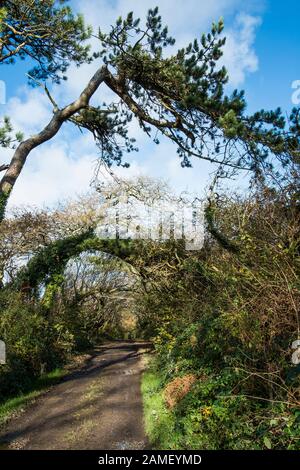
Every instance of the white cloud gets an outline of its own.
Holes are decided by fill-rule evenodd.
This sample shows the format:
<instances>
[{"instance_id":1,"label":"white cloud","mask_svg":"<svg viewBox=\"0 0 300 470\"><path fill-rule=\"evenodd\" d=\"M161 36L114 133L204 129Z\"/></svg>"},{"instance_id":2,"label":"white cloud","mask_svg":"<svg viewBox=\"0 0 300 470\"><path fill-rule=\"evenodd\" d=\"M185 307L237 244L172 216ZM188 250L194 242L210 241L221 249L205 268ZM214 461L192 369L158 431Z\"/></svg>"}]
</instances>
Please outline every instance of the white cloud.
<instances>
[{"instance_id":1,"label":"white cloud","mask_svg":"<svg viewBox=\"0 0 300 470\"><path fill-rule=\"evenodd\" d=\"M244 82L247 73L252 73L258 70L258 58L255 52L254 47L256 29L260 24L262 20L258 17L241 13L236 18L234 26L226 34L226 42L224 50L224 54L222 60L228 71L231 85L236 86Z\"/></svg>"},{"instance_id":2,"label":"white cloud","mask_svg":"<svg viewBox=\"0 0 300 470\"><path fill-rule=\"evenodd\" d=\"M18 92L18 96L12 97L8 102L5 111L6 114L11 117L15 130L22 130L27 135L37 132L48 122L51 117L52 108L50 103L45 94L39 88L35 89L30 88L27 86L23 86Z\"/></svg>"},{"instance_id":3,"label":"white cloud","mask_svg":"<svg viewBox=\"0 0 300 470\"><path fill-rule=\"evenodd\" d=\"M66 150L61 143L59 146L51 144L33 152L30 161L20 176L16 184L9 202L9 207L16 205L33 205L41 207L45 205L50 206L61 200L76 194L87 191L93 174L93 164L90 154L82 154L79 159L75 160L71 159Z\"/></svg>"},{"instance_id":4,"label":"white cloud","mask_svg":"<svg viewBox=\"0 0 300 470\"><path fill-rule=\"evenodd\" d=\"M163 20L169 27L170 32L174 34L183 33L185 34L187 30L194 34L195 32L202 33L202 29L207 27L212 21L217 19L221 16L234 11L241 6L241 0L210 0L209 2L202 0L161 0L158 2L154 0L145 0L137 2L136 0L119 0L115 1L103 0L76 0L75 4L78 10L83 12L87 23L90 24L97 30L100 25L103 29L114 23L118 16L125 16L128 12L133 11L136 17L144 18L148 10L158 5ZM250 0L249 4L254 3Z\"/></svg>"}]
</instances>

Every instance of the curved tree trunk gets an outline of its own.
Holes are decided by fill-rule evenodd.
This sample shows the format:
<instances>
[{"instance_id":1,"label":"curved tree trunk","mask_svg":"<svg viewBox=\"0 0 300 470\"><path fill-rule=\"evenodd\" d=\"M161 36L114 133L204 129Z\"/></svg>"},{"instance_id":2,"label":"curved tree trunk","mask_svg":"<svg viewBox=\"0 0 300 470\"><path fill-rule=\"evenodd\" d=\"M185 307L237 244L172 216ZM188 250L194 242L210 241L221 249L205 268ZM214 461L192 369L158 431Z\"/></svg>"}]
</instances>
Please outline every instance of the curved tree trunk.
<instances>
[{"instance_id":1,"label":"curved tree trunk","mask_svg":"<svg viewBox=\"0 0 300 470\"><path fill-rule=\"evenodd\" d=\"M7 167L6 171L0 182L0 223L4 219L7 202L11 192L21 172L29 154L33 149L54 137L62 126L62 124L79 111L88 106L90 99L105 79L107 73L107 69L104 65L96 72L80 95L78 99L64 108L55 110L53 117L43 130L37 134L20 143L15 152L11 161Z\"/></svg>"}]
</instances>

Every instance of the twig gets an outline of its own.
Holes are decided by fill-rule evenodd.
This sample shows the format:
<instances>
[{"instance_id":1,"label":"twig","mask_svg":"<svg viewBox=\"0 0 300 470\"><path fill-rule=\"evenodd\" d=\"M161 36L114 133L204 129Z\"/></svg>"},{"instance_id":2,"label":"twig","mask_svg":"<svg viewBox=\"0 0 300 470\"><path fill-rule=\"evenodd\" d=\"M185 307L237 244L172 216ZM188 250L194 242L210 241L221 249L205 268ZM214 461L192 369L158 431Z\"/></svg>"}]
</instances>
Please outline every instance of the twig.
<instances>
[{"instance_id":1,"label":"twig","mask_svg":"<svg viewBox=\"0 0 300 470\"><path fill-rule=\"evenodd\" d=\"M60 111L59 110L59 108L57 104L54 99L50 93L48 88L47 88L46 84L44 84L38 81L28 73L25 74L32 80L37 83L37 85L43 88L52 105L53 105L54 112Z\"/></svg>"},{"instance_id":2,"label":"twig","mask_svg":"<svg viewBox=\"0 0 300 470\"><path fill-rule=\"evenodd\" d=\"M4 165L0 165L0 172L5 171L9 168L9 164L2 164Z\"/></svg>"}]
</instances>

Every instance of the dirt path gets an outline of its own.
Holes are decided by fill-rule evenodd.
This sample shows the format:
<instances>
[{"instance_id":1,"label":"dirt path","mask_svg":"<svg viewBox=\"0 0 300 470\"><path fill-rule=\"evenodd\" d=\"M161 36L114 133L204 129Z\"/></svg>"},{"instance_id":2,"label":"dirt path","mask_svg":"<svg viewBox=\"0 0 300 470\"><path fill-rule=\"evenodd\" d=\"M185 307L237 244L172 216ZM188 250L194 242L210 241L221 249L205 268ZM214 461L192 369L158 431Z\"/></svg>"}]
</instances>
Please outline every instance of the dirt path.
<instances>
[{"instance_id":1,"label":"dirt path","mask_svg":"<svg viewBox=\"0 0 300 470\"><path fill-rule=\"evenodd\" d=\"M40 398L18 417L12 420L0 437L1 447L12 449L147 449L147 442L143 426L143 419L142 400L140 390L140 380L143 367L142 357L144 349L150 346L146 343L118 342L111 342L97 348L85 366L68 376L61 382Z\"/></svg>"}]
</instances>

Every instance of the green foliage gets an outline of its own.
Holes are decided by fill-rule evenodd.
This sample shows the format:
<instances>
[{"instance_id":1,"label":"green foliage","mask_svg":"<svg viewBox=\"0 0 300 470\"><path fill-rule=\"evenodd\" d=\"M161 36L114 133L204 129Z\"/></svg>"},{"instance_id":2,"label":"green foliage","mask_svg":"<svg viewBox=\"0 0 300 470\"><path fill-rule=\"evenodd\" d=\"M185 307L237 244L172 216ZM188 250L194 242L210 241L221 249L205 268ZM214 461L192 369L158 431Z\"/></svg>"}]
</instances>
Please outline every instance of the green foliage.
<instances>
[{"instance_id":1,"label":"green foliage","mask_svg":"<svg viewBox=\"0 0 300 470\"><path fill-rule=\"evenodd\" d=\"M0 393L1 397L10 396L27 390L30 386L34 377L39 377L41 373L52 369L63 362L73 347L73 338L65 327L61 325L54 319L52 320L45 317L40 306L30 302L25 302L20 295L2 290L0 294L1 313L0 318L0 336L5 342L7 346L7 363L1 367L0 380Z\"/></svg>"},{"instance_id":2,"label":"green foliage","mask_svg":"<svg viewBox=\"0 0 300 470\"><path fill-rule=\"evenodd\" d=\"M13 129L9 118L5 116L4 116L2 125L0 127L0 146L6 148L10 147L11 148L15 148L16 144L16 143L20 142L23 138L23 134L21 132L17 132L14 137L11 134Z\"/></svg>"},{"instance_id":3,"label":"green foliage","mask_svg":"<svg viewBox=\"0 0 300 470\"><path fill-rule=\"evenodd\" d=\"M156 350L156 363L153 370L155 386L146 393L145 400L161 400L167 385L177 377L193 373L197 379L190 392L171 410L166 411L172 424L167 448L201 449L300 449L299 402L300 378L299 367L291 364L291 344L298 336L300 295L299 274L299 208L295 198L298 186L288 185L277 192L272 188L260 188L245 200L220 196L213 215L219 220L218 232L224 233L239 246L239 251L233 251L229 245L220 242L219 237L207 239L203 252L182 254L176 267L162 262L155 266L152 287L140 304L142 320L145 314L148 320L147 330L154 339ZM158 433L152 438L160 448L165 448L166 440L158 418L155 424ZM150 438L154 423L149 413Z\"/></svg>"},{"instance_id":4,"label":"green foliage","mask_svg":"<svg viewBox=\"0 0 300 470\"><path fill-rule=\"evenodd\" d=\"M0 224L3 219L4 219L5 215L6 208L9 196L10 195L3 194L1 195L0 196Z\"/></svg>"},{"instance_id":5,"label":"green foliage","mask_svg":"<svg viewBox=\"0 0 300 470\"><path fill-rule=\"evenodd\" d=\"M9 289L20 289L30 295L38 295L40 286L45 285L47 289L44 299L44 305L49 304L55 293L64 280L63 273L68 262L71 258L75 258L85 251L101 251L122 259L129 259L133 254L138 243L127 240L105 240L99 239L94 233L92 228L77 235L71 236L57 240L43 248L34 255L24 268L20 270Z\"/></svg>"},{"instance_id":6,"label":"green foliage","mask_svg":"<svg viewBox=\"0 0 300 470\"><path fill-rule=\"evenodd\" d=\"M215 210L212 204L208 204L206 208L205 209L205 218L207 225L207 227L210 233L219 243L223 248L234 253L238 253L239 249L237 245L232 241L227 238L226 237L223 232L219 231L217 227L215 222L215 218L214 216Z\"/></svg>"},{"instance_id":7,"label":"green foliage","mask_svg":"<svg viewBox=\"0 0 300 470\"><path fill-rule=\"evenodd\" d=\"M51 279L47 284L44 295L42 301L42 305L46 307L49 310L53 305L54 300L55 302L55 297L58 292L59 292L64 281L64 276L61 274L52 274Z\"/></svg>"},{"instance_id":8,"label":"green foliage","mask_svg":"<svg viewBox=\"0 0 300 470\"><path fill-rule=\"evenodd\" d=\"M22 393L13 398L5 399L3 402L3 397L1 397L0 402L0 426L8 420L13 416L15 412L23 408L35 399L42 393L47 390L50 386L54 385L60 381L65 374L65 371L62 369L55 369L48 373L42 375L38 378L32 381L29 386L25 393Z\"/></svg>"},{"instance_id":9,"label":"green foliage","mask_svg":"<svg viewBox=\"0 0 300 470\"><path fill-rule=\"evenodd\" d=\"M238 136L242 130L242 126L240 122L239 122L235 113L233 109L230 109L225 115L220 117L219 119L219 123L222 128L223 128L224 134L228 139L234 138Z\"/></svg>"},{"instance_id":10,"label":"green foliage","mask_svg":"<svg viewBox=\"0 0 300 470\"><path fill-rule=\"evenodd\" d=\"M130 12L125 19L119 18L108 33L98 32L99 50L92 58L101 60L95 80L88 93L89 99L100 85L105 84L121 101L117 104L113 103L96 107L88 105L66 108L68 112L57 112L56 118L70 121L80 128L89 130L100 148L102 160L109 166L113 164L129 166L123 159L123 153L135 151L135 139L129 136L130 122L134 116L142 129L158 144L161 135L175 142L182 166L191 166L193 156L225 167L230 175L240 170L248 170L254 178L265 178L283 176L279 173L292 163L298 166L300 136L299 113L295 108L286 120L280 108L273 111L262 110L250 115L246 114L246 104L243 91L235 91L229 96L224 92L228 78L226 70L220 63L226 39L223 35L224 21L212 24L211 31L171 54L170 49L175 43L175 39L169 35L167 26L163 26L157 7L148 11L144 25ZM11 63L18 57L24 59L28 56L38 63L31 72L33 82L50 78L56 82L66 78L65 73L71 61L78 65L92 60L85 42L91 35L91 29L85 27L82 16L73 14L66 0L29 1L19 0L2 2L1 19L2 43L0 62ZM48 132L39 134L39 143L31 140L22 149L24 153L22 159L27 158L30 150L59 131L60 125ZM12 143L10 126L6 123L0 131L0 143L6 146ZM2 179L2 192L4 184L14 185L23 166L23 162L9 183ZM50 97L56 111L58 107ZM22 136L16 135L17 142Z\"/></svg>"},{"instance_id":11,"label":"green foliage","mask_svg":"<svg viewBox=\"0 0 300 470\"><path fill-rule=\"evenodd\" d=\"M81 129L86 129L91 132L101 152L101 157L110 167L113 163L118 166L129 167L128 163L122 161L122 157L124 152L130 153L139 150L135 145L135 138L129 136L127 125L132 119L132 115L124 108L118 110L114 105L106 111L98 107L89 107L83 110L74 117L69 120Z\"/></svg>"},{"instance_id":12,"label":"green foliage","mask_svg":"<svg viewBox=\"0 0 300 470\"><path fill-rule=\"evenodd\" d=\"M246 396L232 394L232 390L243 377L231 369L214 372L213 367L204 369L200 368L195 357L194 369L198 374L198 378L191 390L177 405L174 409L168 409L164 397L164 388L168 382L161 368L161 363L153 364L151 369L143 375L142 386L146 427L151 444L160 449L219 450L229 449L238 450L242 449L255 450L270 448L275 449L282 449L299 450L299 416L299 408L290 408L283 403L271 406L267 403L252 400ZM178 363L173 377L183 373Z\"/></svg>"},{"instance_id":13,"label":"green foliage","mask_svg":"<svg viewBox=\"0 0 300 470\"><path fill-rule=\"evenodd\" d=\"M99 340L99 335L117 328L115 324L109 324L101 318L101 310L93 310L89 313L89 298L96 294L92 289L91 295L85 291L79 292L75 290L74 297L68 297L66 290L67 281L65 275L66 266L70 259L78 259L82 252L97 252L105 252L123 259L128 257L133 251L134 244L129 241L111 240L101 240L96 237L92 229L79 234L56 240L41 248L36 251L26 266L20 269L13 281L0 289L0 338L6 342L8 353L7 365L1 367L0 376L0 393L2 397L10 396L25 391L30 387L32 380L40 375L44 370L50 370L64 362L72 352L85 349L90 346L94 340ZM98 263L100 273L104 266L103 260L96 258ZM87 305L82 301L87 297Z\"/></svg>"},{"instance_id":14,"label":"green foliage","mask_svg":"<svg viewBox=\"0 0 300 470\"><path fill-rule=\"evenodd\" d=\"M108 34L100 29L98 35L101 45L99 53L95 54L96 58L101 57L108 68L109 73L105 82L125 103L133 115L137 117L142 128L149 136L155 128L154 142L159 143L156 130L176 143L182 166L191 166L191 159L195 156L236 169L247 169L253 171L257 177L273 169L274 156L278 157L277 164L284 166L299 159L299 114L294 110L287 123L280 108L273 111L261 110L249 116L245 114L246 104L243 91L234 91L230 97L225 94L224 87L228 80L226 69L219 65L226 39L223 35L224 22L222 18L217 24L213 23L210 32L202 35L200 40L196 39L185 47L170 55L170 46L175 45L175 39L169 35L167 26L163 26L162 20L157 8L149 10L144 26L130 12L126 18L119 18Z\"/></svg>"},{"instance_id":15,"label":"green foliage","mask_svg":"<svg viewBox=\"0 0 300 470\"><path fill-rule=\"evenodd\" d=\"M91 229L86 232L81 233L78 235L67 237L64 239L58 240L49 245L44 248L31 259L25 268L21 269L14 283L14 288L29 292L36 292L37 288L43 283L47 284L53 281L56 275L56 280L60 279L58 276L62 274L66 265L70 258L79 254L84 250L86 245L85 242L93 237L93 230Z\"/></svg>"},{"instance_id":16,"label":"green foliage","mask_svg":"<svg viewBox=\"0 0 300 470\"><path fill-rule=\"evenodd\" d=\"M92 230L59 239L49 236L47 245L40 249L40 233L34 249L30 246L31 259L10 284L0 290L0 336L8 344L8 364L1 369L0 388L2 395L26 390L33 378L63 362L71 352L87 346L105 334L121 334L120 316L116 315L116 305L125 304L129 313L133 307L139 318L138 333L153 339L156 351L156 361L144 377L143 388L147 429L154 447L173 449L299 449L299 414L300 368L291 364L291 344L299 335L300 286L299 281L299 183L293 176L279 189L258 184L248 196L236 197L219 194L208 217L209 231L202 251L186 251L182 241L172 240L160 243L149 241L99 240ZM105 275L109 281L119 274L124 275L125 285L124 293L118 284L113 284L114 306L104 315L108 294L103 288ZM131 285L126 275L131 269L140 281ZM69 269L73 275L65 269L70 260L75 263ZM130 294L134 299L134 304L126 304ZM93 270L87 269L88 263L92 264ZM180 383L186 386L183 394ZM172 401L172 392L177 399Z\"/></svg>"}]
</instances>

